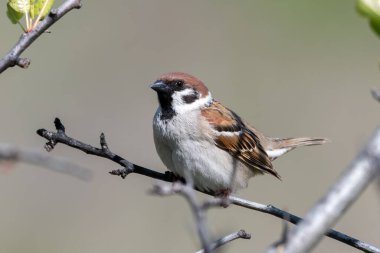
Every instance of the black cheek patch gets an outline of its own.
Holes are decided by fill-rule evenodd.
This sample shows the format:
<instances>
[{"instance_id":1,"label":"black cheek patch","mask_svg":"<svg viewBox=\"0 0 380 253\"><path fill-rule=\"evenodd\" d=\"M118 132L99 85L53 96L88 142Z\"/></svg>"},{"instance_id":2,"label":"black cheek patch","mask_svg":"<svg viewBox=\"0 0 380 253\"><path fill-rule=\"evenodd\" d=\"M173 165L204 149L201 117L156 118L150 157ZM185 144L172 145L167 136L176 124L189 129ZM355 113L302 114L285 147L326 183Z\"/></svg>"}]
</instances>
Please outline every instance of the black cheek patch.
<instances>
[{"instance_id":1,"label":"black cheek patch","mask_svg":"<svg viewBox=\"0 0 380 253\"><path fill-rule=\"evenodd\" d=\"M189 104L194 102L194 101L198 99L198 94L196 93L192 93L194 94L187 95L182 97L182 99L185 103Z\"/></svg>"}]
</instances>

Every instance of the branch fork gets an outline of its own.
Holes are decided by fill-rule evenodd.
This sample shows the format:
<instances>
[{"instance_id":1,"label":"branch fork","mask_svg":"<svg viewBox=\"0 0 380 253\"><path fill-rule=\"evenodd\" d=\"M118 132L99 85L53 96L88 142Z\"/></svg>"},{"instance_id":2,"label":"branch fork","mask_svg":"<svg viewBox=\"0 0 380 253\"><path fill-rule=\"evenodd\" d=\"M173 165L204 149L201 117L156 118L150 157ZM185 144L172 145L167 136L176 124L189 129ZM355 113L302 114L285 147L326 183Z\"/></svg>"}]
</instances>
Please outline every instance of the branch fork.
<instances>
[{"instance_id":1,"label":"branch fork","mask_svg":"<svg viewBox=\"0 0 380 253\"><path fill-rule=\"evenodd\" d=\"M46 32L50 26L51 26L69 12L74 9L79 9L81 6L81 0L66 0L56 9L51 10L49 14L44 19L33 26L33 29L25 33L23 33L18 41L14 46L0 61L0 73L11 67L18 66L22 68L27 68L30 64L30 60L26 58L21 58L20 55L39 37Z\"/></svg>"}]
</instances>

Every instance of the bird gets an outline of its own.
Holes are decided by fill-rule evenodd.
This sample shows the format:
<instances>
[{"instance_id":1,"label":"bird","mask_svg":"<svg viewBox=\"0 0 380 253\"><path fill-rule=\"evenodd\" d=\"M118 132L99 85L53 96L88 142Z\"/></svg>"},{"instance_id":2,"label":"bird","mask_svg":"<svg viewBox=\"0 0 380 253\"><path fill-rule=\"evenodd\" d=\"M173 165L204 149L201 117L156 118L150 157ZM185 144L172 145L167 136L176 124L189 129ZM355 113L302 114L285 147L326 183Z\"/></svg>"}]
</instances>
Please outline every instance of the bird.
<instances>
[{"instance_id":1,"label":"bird","mask_svg":"<svg viewBox=\"0 0 380 253\"><path fill-rule=\"evenodd\" d=\"M153 119L153 133L156 150L163 163L176 177L188 179L190 176L195 188L200 190L224 196L248 186L249 179L256 175L269 174L281 180L280 174L274 169L272 162L279 157L300 146L320 145L326 143L329 139L308 137L292 138L276 138L268 137L248 123L237 114L223 105L212 97L211 93L204 83L196 77L182 72L171 72L161 75L150 87L157 93L159 105Z\"/></svg>"}]
</instances>

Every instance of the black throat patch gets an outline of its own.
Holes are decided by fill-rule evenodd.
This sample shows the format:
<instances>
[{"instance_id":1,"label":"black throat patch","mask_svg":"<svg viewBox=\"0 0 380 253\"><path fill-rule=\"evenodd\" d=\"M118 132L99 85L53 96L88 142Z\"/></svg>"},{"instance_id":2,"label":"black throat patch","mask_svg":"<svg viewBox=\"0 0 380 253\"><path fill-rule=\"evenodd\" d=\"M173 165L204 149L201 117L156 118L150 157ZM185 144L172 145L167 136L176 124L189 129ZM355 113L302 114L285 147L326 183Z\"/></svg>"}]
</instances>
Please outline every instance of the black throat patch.
<instances>
[{"instance_id":1,"label":"black throat patch","mask_svg":"<svg viewBox=\"0 0 380 253\"><path fill-rule=\"evenodd\" d=\"M163 120L167 120L173 118L176 114L176 113L173 109L171 104L173 99L172 98L171 94L163 93L158 93L158 98L161 109L161 114L160 119Z\"/></svg>"}]
</instances>

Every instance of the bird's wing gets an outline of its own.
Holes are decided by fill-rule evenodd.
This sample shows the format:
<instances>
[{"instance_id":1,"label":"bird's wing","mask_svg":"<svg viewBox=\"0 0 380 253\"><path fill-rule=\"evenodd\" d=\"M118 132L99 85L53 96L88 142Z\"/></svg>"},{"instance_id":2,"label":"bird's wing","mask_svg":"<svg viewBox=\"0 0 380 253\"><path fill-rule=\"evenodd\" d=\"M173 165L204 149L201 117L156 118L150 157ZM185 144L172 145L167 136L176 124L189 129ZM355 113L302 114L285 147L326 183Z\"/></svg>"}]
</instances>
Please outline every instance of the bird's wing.
<instances>
[{"instance_id":1,"label":"bird's wing","mask_svg":"<svg viewBox=\"0 0 380 253\"><path fill-rule=\"evenodd\" d=\"M262 146L258 137L242 120L237 114L225 107L217 101L213 101L213 103L208 107L202 109L202 115L208 122L211 126L213 130L214 141L216 146L226 151L253 170L257 170L262 173L268 173L273 175L278 178L280 178L279 174L274 170L270 159Z\"/></svg>"}]
</instances>

